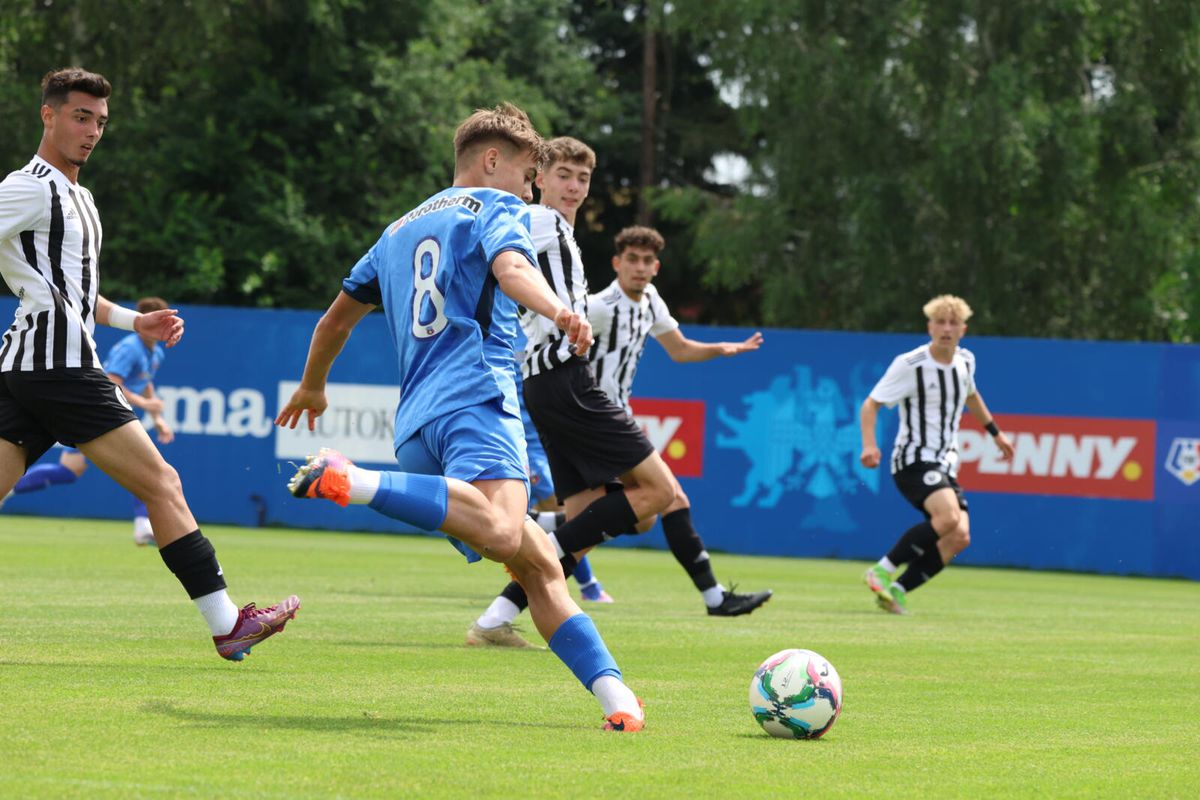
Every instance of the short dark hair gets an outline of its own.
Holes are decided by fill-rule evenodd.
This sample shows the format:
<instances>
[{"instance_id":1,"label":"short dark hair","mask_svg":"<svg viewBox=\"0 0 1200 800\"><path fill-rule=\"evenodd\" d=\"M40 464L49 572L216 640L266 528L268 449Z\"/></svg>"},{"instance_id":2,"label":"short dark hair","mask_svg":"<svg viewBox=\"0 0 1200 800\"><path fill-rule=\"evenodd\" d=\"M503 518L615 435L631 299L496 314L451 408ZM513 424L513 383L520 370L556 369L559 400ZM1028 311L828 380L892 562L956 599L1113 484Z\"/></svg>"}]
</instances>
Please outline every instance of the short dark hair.
<instances>
[{"instance_id":1,"label":"short dark hair","mask_svg":"<svg viewBox=\"0 0 1200 800\"><path fill-rule=\"evenodd\" d=\"M148 296L137 300L136 309L139 313L148 313L154 311L167 309L169 306L167 302L160 297L154 296Z\"/></svg>"},{"instance_id":2,"label":"short dark hair","mask_svg":"<svg viewBox=\"0 0 1200 800\"><path fill-rule=\"evenodd\" d=\"M665 246L665 241L661 234L653 228L642 226L631 226L623 229L615 236L615 253L619 256L628 248L633 247L651 249L657 255Z\"/></svg>"},{"instance_id":3,"label":"short dark hair","mask_svg":"<svg viewBox=\"0 0 1200 800\"><path fill-rule=\"evenodd\" d=\"M57 109L66 101L71 91L79 91L104 100L110 96L112 89L110 82L103 76L77 67L69 67L48 72L43 78L42 83L43 94L42 104Z\"/></svg>"}]
</instances>

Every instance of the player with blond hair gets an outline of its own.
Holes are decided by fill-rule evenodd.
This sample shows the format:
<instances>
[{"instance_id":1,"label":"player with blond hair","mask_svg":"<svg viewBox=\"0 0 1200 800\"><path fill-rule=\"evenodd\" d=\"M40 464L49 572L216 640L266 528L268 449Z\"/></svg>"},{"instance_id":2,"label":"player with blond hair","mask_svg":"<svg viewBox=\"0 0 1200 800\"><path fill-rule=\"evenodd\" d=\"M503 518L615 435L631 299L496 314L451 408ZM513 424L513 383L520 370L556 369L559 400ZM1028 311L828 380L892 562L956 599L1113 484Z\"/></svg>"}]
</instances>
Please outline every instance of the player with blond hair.
<instances>
[{"instance_id":1,"label":"player with blond hair","mask_svg":"<svg viewBox=\"0 0 1200 800\"><path fill-rule=\"evenodd\" d=\"M395 419L395 453L402 471L361 470L336 451L323 450L298 471L288 485L294 496L368 505L378 512L426 530L441 530L472 561L481 555L504 564L528 592L531 617L552 650L602 705L606 729L630 732L643 728L643 711L591 620L568 595L564 575L546 534L526 514L529 496L523 428L517 403L513 344L517 321L516 303L544 320L561 337L564 349L584 355L593 341L587 317L561 301L536 268L526 206L545 146L524 112L511 104L476 111L460 125L455 137L455 184L432 196L392 223L352 270L314 331L300 385L275 422L293 428L306 413L310 431L327 406L325 388L330 369L356 324L374 308L383 305L397 353L401 391Z\"/></svg>"},{"instance_id":2,"label":"player with blond hair","mask_svg":"<svg viewBox=\"0 0 1200 800\"><path fill-rule=\"evenodd\" d=\"M977 388L975 356L959 345L973 311L962 298L947 294L935 297L923 306L931 342L896 357L862 405L860 415L862 446L860 461L867 468L878 467L882 459L875 432L878 412L883 405L900 407L900 426L889 461L894 480L903 497L927 517L904 533L887 554L865 572L864 579L881 609L898 614L907 614L907 595L935 576L970 543L968 504L956 479L959 458L957 438L964 405L991 434L1004 459L1011 458L1014 450L1008 438L1000 431ZM905 563L909 566L894 582L891 575Z\"/></svg>"}]
</instances>

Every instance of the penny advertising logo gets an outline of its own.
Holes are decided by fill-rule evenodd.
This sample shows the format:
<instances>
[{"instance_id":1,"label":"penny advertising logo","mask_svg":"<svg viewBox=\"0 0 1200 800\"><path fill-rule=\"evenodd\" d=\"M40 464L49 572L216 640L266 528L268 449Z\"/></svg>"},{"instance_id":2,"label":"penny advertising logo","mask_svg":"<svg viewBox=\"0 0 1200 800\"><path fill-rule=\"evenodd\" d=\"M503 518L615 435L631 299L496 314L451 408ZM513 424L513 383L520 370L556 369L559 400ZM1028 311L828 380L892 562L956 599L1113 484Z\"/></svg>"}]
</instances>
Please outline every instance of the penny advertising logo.
<instances>
[{"instance_id":1,"label":"penny advertising logo","mask_svg":"<svg viewBox=\"0 0 1200 800\"><path fill-rule=\"evenodd\" d=\"M652 444L677 477L702 477L705 418L705 405L704 401L684 400L669 400L636 398L631 401L634 418Z\"/></svg>"},{"instance_id":2,"label":"penny advertising logo","mask_svg":"<svg viewBox=\"0 0 1200 800\"><path fill-rule=\"evenodd\" d=\"M1153 500L1155 491L1155 448L1156 426L1154 420L1137 420L1004 414L997 416L997 422L1014 445L1014 459L1004 461L991 436L982 430L971 415L964 415L959 438L961 461L959 479L966 490L1118 499Z\"/></svg>"}]
</instances>

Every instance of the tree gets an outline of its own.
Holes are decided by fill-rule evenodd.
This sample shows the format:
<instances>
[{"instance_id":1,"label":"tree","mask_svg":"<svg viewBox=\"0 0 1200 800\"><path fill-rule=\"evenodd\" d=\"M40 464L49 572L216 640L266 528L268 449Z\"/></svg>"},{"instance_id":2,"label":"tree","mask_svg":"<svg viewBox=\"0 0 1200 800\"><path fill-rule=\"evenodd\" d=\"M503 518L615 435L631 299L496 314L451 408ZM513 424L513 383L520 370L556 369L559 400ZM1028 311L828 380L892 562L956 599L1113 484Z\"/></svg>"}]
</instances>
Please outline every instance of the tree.
<instances>
[{"instance_id":1,"label":"tree","mask_svg":"<svg viewBox=\"0 0 1200 800\"><path fill-rule=\"evenodd\" d=\"M1200 306L1195 277L1198 219L1196 200L1200 12L1185 2L1123 3L1101 10L1086 0L1007 3L860 0L856 2L713 0L704 4L680 4L674 22L682 29L714 32L711 54L726 91L736 94L753 174L741 193L732 200L687 194L664 199L665 211L695 220L694 254L717 286L762 291L762 314L770 324L857 329L912 330L924 299L943 290L962 293L978 308L977 329L998 334L1187 340L1195 335Z\"/></svg>"}]
</instances>

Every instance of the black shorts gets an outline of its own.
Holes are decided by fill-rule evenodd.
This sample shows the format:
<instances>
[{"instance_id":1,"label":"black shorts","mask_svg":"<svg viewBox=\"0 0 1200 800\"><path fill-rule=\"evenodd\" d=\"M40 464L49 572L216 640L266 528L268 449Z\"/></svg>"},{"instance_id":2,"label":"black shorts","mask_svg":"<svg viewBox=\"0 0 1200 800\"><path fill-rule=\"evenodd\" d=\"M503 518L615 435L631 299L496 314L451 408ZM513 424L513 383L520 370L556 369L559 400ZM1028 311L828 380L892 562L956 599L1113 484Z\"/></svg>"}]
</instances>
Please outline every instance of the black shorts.
<instances>
[{"instance_id":1,"label":"black shorts","mask_svg":"<svg viewBox=\"0 0 1200 800\"><path fill-rule=\"evenodd\" d=\"M955 478L947 473L941 464L927 462L916 462L893 474L894 482L900 492L911 504L928 517L930 517L924 506L924 501L934 492L944 488L950 488L955 492L960 509L967 511L968 505L962 490Z\"/></svg>"},{"instance_id":2,"label":"black shorts","mask_svg":"<svg viewBox=\"0 0 1200 800\"><path fill-rule=\"evenodd\" d=\"M4 372L0 378L0 437L26 449L26 466L38 460L56 441L72 447L88 442L137 418L124 395L102 370L90 368L65 368L35 372Z\"/></svg>"},{"instance_id":3,"label":"black shorts","mask_svg":"<svg viewBox=\"0 0 1200 800\"><path fill-rule=\"evenodd\" d=\"M577 361L525 379L524 396L526 407L538 433L546 453L557 496L561 500L586 490L602 486L637 466L654 452L654 448L624 408L615 404L599 389L587 364Z\"/></svg>"}]
</instances>

